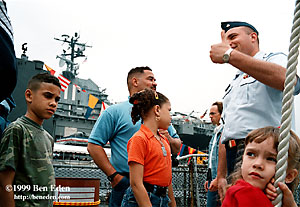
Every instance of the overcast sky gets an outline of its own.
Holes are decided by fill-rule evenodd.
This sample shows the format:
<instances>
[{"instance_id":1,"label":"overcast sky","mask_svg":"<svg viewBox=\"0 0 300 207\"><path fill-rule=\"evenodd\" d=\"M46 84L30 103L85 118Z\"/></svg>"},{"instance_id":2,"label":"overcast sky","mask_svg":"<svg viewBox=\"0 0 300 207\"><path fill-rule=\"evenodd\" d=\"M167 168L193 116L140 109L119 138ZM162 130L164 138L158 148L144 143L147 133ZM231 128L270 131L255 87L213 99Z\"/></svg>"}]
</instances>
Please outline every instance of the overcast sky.
<instances>
[{"instance_id":1,"label":"overcast sky","mask_svg":"<svg viewBox=\"0 0 300 207\"><path fill-rule=\"evenodd\" d=\"M157 90L165 94L171 101L172 111L189 112L194 111L202 114L214 101L222 99L225 89L236 73L236 69L228 65L221 65L213 64L209 57L210 46L220 42L220 22L233 20L246 21L254 25L260 33L260 48L264 51L279 51L288 52L290 33L292 24L295 1L285 0L254 0L250 1L240 0L216 0L212 1L190 0L105 0L11 0L7 0L8 11L14 28L16 53L19 58L22 52L21 45L26 42L28 49L27 54L30 60L41 60L57 71L64 69L59 67L56 56L61 54L64 47L61 42L55 41L54 37L60 38L64 33L72 36L76 32L80 33L80 41L93 47L86 49L85 53L88 57L86 62L82 64L84 59L77 59L80 64L79 77L92 79L102 89L107 88L108 98L112 101L117 102L126 100L128 95L126 80L127 73L131 68L139 66L148 66L152 68L157 80L158 86Z\"/></svg>"}]
</instances>

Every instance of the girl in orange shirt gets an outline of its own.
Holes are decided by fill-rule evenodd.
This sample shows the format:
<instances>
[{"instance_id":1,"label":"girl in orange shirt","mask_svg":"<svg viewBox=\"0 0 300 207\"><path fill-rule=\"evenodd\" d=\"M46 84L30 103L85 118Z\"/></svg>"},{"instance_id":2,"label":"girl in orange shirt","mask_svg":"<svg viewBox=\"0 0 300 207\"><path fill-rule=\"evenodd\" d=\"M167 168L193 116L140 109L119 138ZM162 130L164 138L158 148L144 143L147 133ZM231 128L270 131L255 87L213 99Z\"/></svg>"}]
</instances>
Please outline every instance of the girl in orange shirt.
<instances>
[{"instance_id":1,"label":"girl in orange shirt","mask_svg":"<svg viewBox=\"0 0 300 207\"><path fill-rule=\"evenodd\" d=\"M159 133L157 129L163 129L167 130L171 122L171 115L170 117L171 106L167 97L160 93L149 89L146 89L133 95L129 100L133 105L131 116L134 124L141 119L142 123L140 130L134 134L132 138L128 142L127 146L128 156L128 161L130 172L130 185L125 194L122 203L122 207L137 206L144 207L142 206L148 207L152 206L159 207L176 206L175 200L173 195L172 184L171 152L169 143L166 137ZM171 203L168 194L172 198L173 198Z\"/></svg>"}]
</instances>

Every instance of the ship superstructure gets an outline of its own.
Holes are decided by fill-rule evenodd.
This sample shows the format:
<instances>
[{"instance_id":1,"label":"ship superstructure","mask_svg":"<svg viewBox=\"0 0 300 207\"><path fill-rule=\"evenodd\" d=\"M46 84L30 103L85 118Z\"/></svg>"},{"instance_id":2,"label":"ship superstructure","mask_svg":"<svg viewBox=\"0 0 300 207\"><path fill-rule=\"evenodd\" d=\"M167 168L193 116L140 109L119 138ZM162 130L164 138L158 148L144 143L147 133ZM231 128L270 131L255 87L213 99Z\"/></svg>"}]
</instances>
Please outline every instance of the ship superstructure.
<instances>
[{"instance_id":1,"label":"ship superstructure","mask_svg":"<svg viewBox=\"0 0 300 207\"><path fill-rule=\"evenodd\" d=\"M67 90L63 92L56 112L54 115L54 120L55 128L54 133L56 138L69 136L73 134L75 135L81 132L81 136L88 137L100 113L102 104L101 106L102 100L108 104L110 103L107 99L108 95L101 91L100 91L98 86L90 79L86 80L75 77L72 81ZM91 114L87 120L84 116L87 110L89 97L90 94L99 99L99 100ZM84 88L85 92L78 90L75 84L80 86Z\"/></svg>"},{"instance_id":2,"label":"ship superstructure","mask_svg":"<svg viewBox=\"0 0 300 207\"><path fill-rule=\"evenodd\" d=\"M61 99L58 105L57 111L51 119L45 121L43 125L46 130L55 137L56 141L68 139L72 141L73 138L85 140L85 142L78 143L78 145L87 145L86 141L95 123L101 112L102 102L111 105L105 92L105 88L100 88L92 79L82 79L78 77L79 64L75 63L76 58L87 58L83 53L86 47L92 47L79 42L79 36L76 32L74 38L67 35L62 35L60 39L55 38L55 40L61 41L69 45L69 51L63 50L62 54L58 56L60 66L66 66L65 70L61 74L71 82L63 93L61 91ZM208 144L213 133L214 126L210 123L202 120L190 114L184 114L179 112L175 112L172 118L172 122L183 143L196 149L204 151L208 149ZM17 86L13 94L17 105L9 117L12 121L26 113L26 105L24 97L24 93L28 80L34 75L38 73L45 72L44 67L44 62L40 61L29 61L26 55L27 48L23 48L24 53L18 61L18 79ZM90 94L99 100L89 116L84 117L89 107L88 104ZM76 142L71 143L76 145Z\"/></svg>"},{"instance_id":3,"label":"ship superstructure","mask_svg":"<svg viewBox=\"0 0 300 207\"><path fill-rule=\"evenodd\" d=\"M209 150L208 149L208 145L210 140L213 135L214 130L215 126L210 123L192 115L193 111L189 114L179 113L181 112L175 112L172 116L172 123L184 144L194 148L198 150L205 151Z\"/></svg>"}]
</instances>

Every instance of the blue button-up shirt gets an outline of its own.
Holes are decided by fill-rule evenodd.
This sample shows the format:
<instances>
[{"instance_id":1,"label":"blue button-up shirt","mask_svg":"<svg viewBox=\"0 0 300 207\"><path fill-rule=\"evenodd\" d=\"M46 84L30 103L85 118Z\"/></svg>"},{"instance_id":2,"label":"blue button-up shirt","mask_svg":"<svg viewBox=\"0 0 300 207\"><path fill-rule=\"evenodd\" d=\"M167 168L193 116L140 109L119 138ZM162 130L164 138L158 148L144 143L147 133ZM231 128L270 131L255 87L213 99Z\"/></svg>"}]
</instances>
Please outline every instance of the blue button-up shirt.
<instances>
[{"instance_id":1,"label":"blue button-up shirt","mask_svg":"<svg viewBox=\"0 0 300 207\"><path fill-rule=\"evenodd\" d=\"M208 168L212 169L211 170L211 172L212 180L216 178L217 176L218 160L219 142L220 138L222 133L223 125L220 125L215 128L213 137L211 139L209 145L209 157Z\"/></svg>"},{"instance_id":2,"label":"blue button-up shirt","mask_svg":"<svg viewBox=\"0 0 300 207\"><path fill-rule=\"evenodd\" d=\"M258 81L252 77L241 71L238 71L235 78L228 87L225 92L223 103L224 108L223 112L223 116L225 123L221 140L222 140L222 144L231 139L242 139L246 137L249 132L255 129L267 126L280 126L281 115L282 99L283 95L282 91L270 87ZM282 53L269 53L259 52L253 57L257 59L275 63L284 67L287 67L287 56ZM300 92L300 82L298 76L294 96Z\"/></svg>"}]
</instances>

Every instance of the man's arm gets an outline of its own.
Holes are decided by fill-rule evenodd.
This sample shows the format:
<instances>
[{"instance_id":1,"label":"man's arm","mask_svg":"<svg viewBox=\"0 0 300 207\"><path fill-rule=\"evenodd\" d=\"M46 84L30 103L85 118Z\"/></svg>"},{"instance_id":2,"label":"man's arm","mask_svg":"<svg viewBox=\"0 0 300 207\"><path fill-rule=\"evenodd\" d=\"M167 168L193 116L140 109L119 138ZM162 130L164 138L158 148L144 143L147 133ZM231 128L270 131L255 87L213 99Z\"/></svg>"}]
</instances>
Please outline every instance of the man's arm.
<instances>
[{"instance_id":1,"label":"man's arm","mask_svg":"<svg viewBox=\"0 0 300 207\"><path fill-rule=\"evenodd\" d=\"M13 187L13 182L15 175L15 171L11 169L8 169L4 171L0 171L0 198L1 202L0 203L0 207L13 207L15 206L14 197Z\"/></svg>"},{"instance_id":2,"label":"man's arm","mask_svg":"<svg viewBox=\"0 0 300 207\"><path fill-rule=\"evenodd\" d=\"M218 161L217 178L218 188L218 192L222 201L225 196L225 188L227 184L226 176L227 174L227 167L226 156L226 152L225 145L221 143L221 139L220 138L219 145Z\"/></svg>"},{"instance_id":3,"label":"man's arm","mask_svg":"<svg viewBox=\"0 0 300 207\"><path fill-rule=\"evenodd\" d=\"M229 61L230 64L235 67L251 76L257 80L273 88L283 91L285 78L286 68L283 67L277 64L256 59L249 55L243 53L237 50L232 50ZM210 57L213 63L218 63L222 64L224 63L222 58L224 53L231 47L227 43L224 42L217 44L211 46Z\"/></svg>"},{"instance_id":4,"label":"man's arm","mask_svg":"<svg viewBox=\"0 0 300 207\"><path fill-rule=\"evenodd\" d=\"M115 168L112 166L107 156L107 155L102 146L90 143L88 143L88 145L87 149L89 153L98 167L108 176L114 174L112 173L116 172ZM122 175L118 174L117 174L111 183L112 187L115 187L120 181L123 177Z\"/></svg>"},{"instance_id":5,"label":"man's arm","mask_svg":"<svg viewBox=\"0 0 300 207\"><path fill-rule=\"evenodd\" d=\"M273 88L283 91L284 87L286 68L274 63L256 59L248 55L242 53L236 50L233 50L230 57L229 62L229 63L235 67L251 76L257 80Z\"/></svg>"},{"instance_id":6,"label":"man's arm","mask_svg":"<svg viewBox=\"0 0 300 207\"><path fill-rule=\"evenodd\" d=\"M172 154L178 154L179 150L180 152L180 148L182 141L179 139L181 138L175 138L171 137L169 134L167 135L166 136L170 144Z\"/></svg>"}]
</instances>

